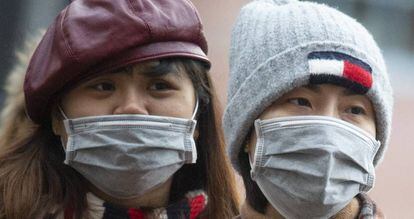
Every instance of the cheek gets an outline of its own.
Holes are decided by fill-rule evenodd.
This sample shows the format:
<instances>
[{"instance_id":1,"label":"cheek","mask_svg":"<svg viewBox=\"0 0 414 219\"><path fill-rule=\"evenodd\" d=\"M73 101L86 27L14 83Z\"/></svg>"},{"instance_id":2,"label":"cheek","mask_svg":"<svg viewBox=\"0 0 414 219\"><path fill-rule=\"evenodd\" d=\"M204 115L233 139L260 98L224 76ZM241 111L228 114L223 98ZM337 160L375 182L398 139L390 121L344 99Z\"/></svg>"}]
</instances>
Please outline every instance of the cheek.
<instances>
[{"instance_id":1,"label":"cheek","mask_svg":"<svg viewBox=\"0 0 414 219\"><path fill-rule=\"evenodd\" d=\"M110 114L111 109L111 104L109 100L100 100L98 101L94 99L85 97L84 95L73 95L69 94L64 98L62 100L62 107L67 117L72 118L76 118L88 116L101 115L105 115Z\"/></svg>"},{"instance_id":2,"label":"cheek","mask_svg":"<svg viewBox=\"0 0 414 219\"><path fill-rule=\"evenodd\" d=\"M367 124L367 128L366 131L376 138L376 129L377 131L376 123L376 118L375 113L371 108L371 110Z\"/></svg>"},{"instance_id":3,"label":"cheek","mask_svg":"<svg viewBox=\"0 0 414 219\"><path fill-rule=\"evenodd\" d=\"M297 109L293 109L291 105L287 104L282 104L274 103L274 104L265 109L261 115L258 117L263 120L266 119L270 119L282 117L293 116L299 115L303 115L305 113L300 112L299 113Z\"/></svg>"},{"instance_id":4,"label":"cheek","mask_svg":"<svg viewBox=\"0 0 414 219\"><path fill-rule=\"evenodd\" d=\"M150 114L155 115L175 117L181 118L185 118L190 119L195 109L195 95L193 89L187 89L179 92L166 98L156 99L151 99L150 110Z\"/></svg>"},{"instance_id":5,"label":"cheek","mask_svg":"<svg viewBox=\"0 0 414 219\"><path fill-rule=\"evenodd\" d=\"M375 121L371 120L369 121L367 121L361 124L360 127L361 128L363 129L373 136L376 137L376 126Z\"/></svg>"},{"instance_id":6,"label":"cheek","mask_svg":"<svg viewBox=\"0 0 414 219\"><path fill-rule=\"evenodd\" d=\"M181 98L169 98L171 99L157 100L152 100L149 109L149 114L151 115L166 116L170 117L187 118L191 118L194 109L194 105L193 101L188 101Z\"/></svg>"}]
</instances>

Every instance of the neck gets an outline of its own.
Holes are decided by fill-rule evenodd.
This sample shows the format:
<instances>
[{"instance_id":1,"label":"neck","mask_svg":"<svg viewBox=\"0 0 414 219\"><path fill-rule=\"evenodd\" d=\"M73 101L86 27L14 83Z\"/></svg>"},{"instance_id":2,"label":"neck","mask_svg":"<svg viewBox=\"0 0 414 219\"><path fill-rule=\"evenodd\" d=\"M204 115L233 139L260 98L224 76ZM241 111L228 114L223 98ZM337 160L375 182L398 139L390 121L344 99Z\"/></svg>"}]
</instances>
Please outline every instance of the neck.
<instances>
[{"instance_id":1,"label":"neck","mask_svg":"<svg viewBox=\"0 0 414 219\"><path fill-rule=\"evenodd\" d=\"M241 215L242 219L284 219L284 217L274 208L269 204L267 206L264 214L260 213L256 211L245 201L242 206L241 211ZM358 200L355 197L347 206L331 218L336 219L340 219L357 218L359 211L360 208Z\"/></svg>"}]
</instances>

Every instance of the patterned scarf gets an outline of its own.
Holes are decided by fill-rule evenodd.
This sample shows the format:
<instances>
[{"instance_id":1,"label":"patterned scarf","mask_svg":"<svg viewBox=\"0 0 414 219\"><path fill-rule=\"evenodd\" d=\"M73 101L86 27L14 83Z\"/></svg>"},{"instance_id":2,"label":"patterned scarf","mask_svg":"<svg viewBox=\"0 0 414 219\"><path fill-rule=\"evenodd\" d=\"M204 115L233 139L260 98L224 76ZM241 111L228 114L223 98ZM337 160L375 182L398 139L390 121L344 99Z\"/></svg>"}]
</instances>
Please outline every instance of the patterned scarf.
<instances>
[{"instance_id":1,"label":"patterned scarf","mask_svg":"<svg viewBox=\"0 0 414 219\"><path fill-rule=\"evenodd\" d=\"M154 209L150 210L145 210L133 208L125 208L113 205L102 200L90 193L88 193L87 198L90 205L90 210L89 212L92 218L113 219L183 219L194 219L199 218L205 209L207 204L208 198L205 192L200 190L196 190L198 191L193 191L186 194L186 198L176 203L171 204L167 207ZM73 218L71 211L66 211L64 219L69 219Z\"/></svg>"}]
</instances>

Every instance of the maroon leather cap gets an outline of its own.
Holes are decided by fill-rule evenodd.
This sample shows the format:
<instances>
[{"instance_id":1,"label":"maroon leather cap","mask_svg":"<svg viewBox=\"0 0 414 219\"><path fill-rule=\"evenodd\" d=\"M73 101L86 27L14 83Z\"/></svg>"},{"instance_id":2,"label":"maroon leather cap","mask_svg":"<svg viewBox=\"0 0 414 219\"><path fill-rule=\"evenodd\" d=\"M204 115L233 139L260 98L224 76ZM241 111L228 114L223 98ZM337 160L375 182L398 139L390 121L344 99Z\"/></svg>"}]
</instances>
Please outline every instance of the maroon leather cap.
<instances>
[{"instance_id":1,"label":"maroon leather cap","mask_svg":"<svg viewBox=\"0 0 414 219\"><path fill-rule=\"evenodd\" d=\"M131 64L154 59L170 57L185 57L200 60L210 65L207 55L207 44L203 33L201 21L195 8L189 0L75 0L62 11L48 29L32 57L25 77L24 88L28 116L36 123L41 123L49 117L51 101L59 91L81 80L94 74L104 73Z\"/></svg>"}]
</instances>

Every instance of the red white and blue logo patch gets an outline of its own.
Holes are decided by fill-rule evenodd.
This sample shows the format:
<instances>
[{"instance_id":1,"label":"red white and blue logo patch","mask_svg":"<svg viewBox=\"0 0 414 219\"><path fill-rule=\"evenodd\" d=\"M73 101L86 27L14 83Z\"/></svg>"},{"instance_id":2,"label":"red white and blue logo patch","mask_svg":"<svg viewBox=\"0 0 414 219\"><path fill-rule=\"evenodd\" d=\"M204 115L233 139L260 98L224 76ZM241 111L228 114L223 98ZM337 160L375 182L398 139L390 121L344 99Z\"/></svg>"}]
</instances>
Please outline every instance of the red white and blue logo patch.
<instances>
[{"instance_id":1,"label":"red white and blue logo patch","mask_svg":"<svg viewBox=\"0 0 414 219\"><path fill-rule=\"evenodd\" d=\"M372 70L370 66L364 62L358 59L343 53L326 51L321 52L313 52L308 55L309 70L311 75L310 80L310 84L315 84L330 83L348 88L358 93L366 93L371 88L373 83Z\"/></svg>"}]
</instances>

